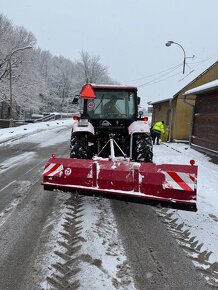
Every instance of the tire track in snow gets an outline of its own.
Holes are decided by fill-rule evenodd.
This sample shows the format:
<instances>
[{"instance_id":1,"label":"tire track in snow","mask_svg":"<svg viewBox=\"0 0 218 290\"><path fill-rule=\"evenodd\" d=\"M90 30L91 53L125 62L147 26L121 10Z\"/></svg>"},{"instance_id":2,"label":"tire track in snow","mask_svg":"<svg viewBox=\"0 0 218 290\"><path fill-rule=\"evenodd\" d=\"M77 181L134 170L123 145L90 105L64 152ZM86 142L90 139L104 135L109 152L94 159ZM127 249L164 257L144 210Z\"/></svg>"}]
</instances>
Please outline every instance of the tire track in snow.
<instances>
[{"instance_id":1,"label":"tire track in snow","mask_svg":"<svg viewBox=\"0 0 218 290\"><path fill-rule=\"evenodd\" d=\"M62 250L57 250L53 253L63 260L52 265L55 271L51 276L47 277L47 280L51 286L60 289L70 289L75 290L79 288L80 284L79 280L74 277L80 270L79 265L79 261L78 252L81 248L81 232L82 228L81 224L82 222L81 218L83 209L82 210L83 204L82 197L78 195L72 195L66 203L67 211L65 219L65 223L63 225L63 229L60 233L63 239L57 241Z\"/></svg>"},{"instance_id":2,"label":"tire track in snow","mask_svg":"<svg viewBox=\"0 0 218 290\"><path fill-rule=\"evenodd\" d=\"M40 285L40 289L87 289L91 290L98 289L103 289L107 290L118 289L135 290L131 276L130 267L128 264L121 241L119 240L116 225L110 205L106 199L83 196L77 194L73 194L58 192L57 197L57 203L60 205L56 205L40 238L43 242L44 238L47 242L43 245L39 244L34 264L37 266L34 267L35 278L34 285ZM31 280L32 275L30 272L28 280Z\"/></svg>"},{"instance_id":3,"label":"tire track in snow","mask_svg":"<svg viewBox=\"0 0 218 290\"><path fill-rule=\"evenodd\" d=\"M184 223L178 223L178 218L173 218L174 212L169 209L154 209L157 213L162 219L164 224L166 224L167 229L173 236L177 241L180 247L184 249L187 255L193 262L197 270L202 273L208 284L213 287L218 288L218 262L210 263L209 259L212 253L211 251L207 250L202 250L204 244L199 241L196 236L192 236L190 231L185 227Z\"/></svg>"},{"instance_id":4,"label":"tire track in snow","mask_svg":"<svg viewBox=\"0 0 218 290\"><path fill-rule=\"evenodd\" d=\"M199 224L199 220L203 222L202 217L209 218L216 222L218 220L216 215L210 214L211 206L207 201L207 197L212 193L212 187L204 186L207 184L213 184L214 180L218 175L214 164L210 163L208 168L208 162L205 162L207 157L204 155L190 148L189 145L185 145L178 150L176 147L176 143L170 144L161 143L168 148L167 149L165 158L170 155L170 151L179 152L179 159L183 165L187 160L187 162L191 159L197 159L198 171L198 202L201 206L199 213L192 213L197 216L190 219L188 219L188 214L170 209L156 209L156 211L166 225L168 230L176 239L179 244L185 251L187 255L193 262L196 268L204 277L209 285L218 289L218 262L211 259L213 252L209 250L209 245L205 246L204 238L202 240L202 233L198 238L198 230L196 235L195 232ZM170 157L168 162L171 163L173 157ZM158 153L161 147L155 148ZM164 160L157 156L157 159L162 161ZM207 234L206 229L204 229L205 236ZM192 227L195 227L193 232ZM175 161L176 159L176 152L175 154ZM205 191L207 194L205 197Z\"/></svg>"}]
</instances>

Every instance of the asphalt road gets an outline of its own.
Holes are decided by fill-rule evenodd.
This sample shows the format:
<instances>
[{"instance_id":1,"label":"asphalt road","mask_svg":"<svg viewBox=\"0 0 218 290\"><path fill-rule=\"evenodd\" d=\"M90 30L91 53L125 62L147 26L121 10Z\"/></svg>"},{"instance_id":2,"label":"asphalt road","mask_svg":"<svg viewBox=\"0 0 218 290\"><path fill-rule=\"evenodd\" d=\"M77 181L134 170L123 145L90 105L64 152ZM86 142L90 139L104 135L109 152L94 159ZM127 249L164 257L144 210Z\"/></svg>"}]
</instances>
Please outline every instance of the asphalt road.
<instances>
[{"instance_id":1,"label":"asphalt road","mask_svg":"<svg viewBox=\"0 0 218 290\"><path fill-rule=\"evenodd\" d=\"M113 201L112 203L113 211L117 220L120 234L122 237L131 266L134 271L134 279L137 287L141 290L165 290L171 289L180 290L200 290L212 289L206 285L205 281L202 277L196 270L188 257L168 231L166 229L165 225L156 213L154 208L147 205L140 204L126 203L118 201Z\"/></svg>"},{"instance_id":2,"label":"asphalt road","mask_svg":"<svg viewBox=\"0 0 218 290\"><path fill-rule=\"evenodd\" d=\"M11 143L0 147L0 233L0 290L10 290L19 289L29 265L32 255L37 244L37 240L43 227L43 225L50 213L54 202L55 197L52 192L44 191L41 185L41 177L43 169L45 163L53 152L62 155L67 154L69 150L69 140L52 146L42 147L37 142L37 133L36 136L36 142L27 143ZM51 131L45 140L55 138L59 132L64 133L66 129Z\"/></svg>"},{"instance_id":3,"label":"asphalt road","mask_svg":"<svg viewBox=\"0 0 218 290\"><path fill-rule=\"evenodd\" d=\"M30 267L34 262L35 253L39 243L39 237L46 221L54 210L55 202L55 196L53 192L43 191L41 184L41 175L44 164L50 154L54 152L61 156L69 154L69 140L53 145L41 146L36 142L25 142L0 147L0 259L0 290L40 289L29 285L29 277L35 276ZM160 219L154 209L146 205L115 201L110 201L117 221L120 236L125 247L128 260L132 270L136 287L141 290L147 289L152 290L172 289L179 290L200 290L210 289L205 280L196 270L188 257L167 230L164 224ZM52 138L57 138L57 134L64 134L65 130L53 130L47 138L52 144ZM22 163L17 157L22 158Z\"/></svg>"}]
</instances>

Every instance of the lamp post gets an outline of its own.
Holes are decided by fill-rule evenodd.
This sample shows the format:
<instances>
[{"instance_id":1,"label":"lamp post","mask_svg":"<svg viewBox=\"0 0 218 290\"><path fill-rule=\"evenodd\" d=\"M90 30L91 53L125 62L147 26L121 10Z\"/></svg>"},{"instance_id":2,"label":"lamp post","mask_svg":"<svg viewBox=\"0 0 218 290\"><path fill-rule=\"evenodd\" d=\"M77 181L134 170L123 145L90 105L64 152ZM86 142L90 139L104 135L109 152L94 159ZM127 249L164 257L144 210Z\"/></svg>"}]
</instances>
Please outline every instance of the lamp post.
<instances>
[{"instance_id":1,"label":"lamp post","mask_svg":"<svg viewBox=\"0 0 218 290\"><path fill-rule=\"evenodd\" d=\"M168 48L169 47L173 44L175 44L182 48L184 54L183 65L183 75L185 72L186 58L187 58L186 55L184 48L178 43L173 41L169 41L165 44Z\"/></svg>"},{"instance_id":2,"label":"lamp post","mask_svg":"<svg viewBox=\"0 0 218 290\"><path fill-rule=\"evenodd\" d=\"M14 126L13 111L13 104L12 87L12 68L11 61L12 57L16 52L21 51L23 50L32 48L32 46L28 46L24 47L18 48L12 51L8 57L9 71L9 86L10 102L10 118L9 127L13 127Z\"/></svg>"}]
</instances>

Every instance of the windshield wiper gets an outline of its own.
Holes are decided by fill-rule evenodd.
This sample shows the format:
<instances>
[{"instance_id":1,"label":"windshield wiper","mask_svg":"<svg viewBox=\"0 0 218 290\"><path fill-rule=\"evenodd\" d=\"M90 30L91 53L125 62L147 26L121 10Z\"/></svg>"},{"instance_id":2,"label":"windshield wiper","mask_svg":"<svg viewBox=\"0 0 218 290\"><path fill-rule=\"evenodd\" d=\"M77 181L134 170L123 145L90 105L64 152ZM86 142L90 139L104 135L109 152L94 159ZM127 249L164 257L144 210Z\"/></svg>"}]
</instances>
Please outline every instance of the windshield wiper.
<instances>
[{"instance_id":1,"label":"windshield wiper","mask_svg":"<svg viewBox=\"0 0 218 290\"><path fill-rule=\"evenodd\" d=\"M103 94L99 103L94 110L94 113L98 107L99 107L102 102L104 98L104 94Z\"/></svg>"}]
</instances>

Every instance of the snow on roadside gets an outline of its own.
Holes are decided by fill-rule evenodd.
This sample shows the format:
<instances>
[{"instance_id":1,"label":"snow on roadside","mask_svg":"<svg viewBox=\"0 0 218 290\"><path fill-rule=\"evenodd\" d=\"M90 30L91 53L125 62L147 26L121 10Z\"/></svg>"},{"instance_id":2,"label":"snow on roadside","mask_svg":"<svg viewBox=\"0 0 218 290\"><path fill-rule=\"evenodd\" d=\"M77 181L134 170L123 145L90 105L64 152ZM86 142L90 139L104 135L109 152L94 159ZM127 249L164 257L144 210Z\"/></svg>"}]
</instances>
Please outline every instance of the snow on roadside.
<instances>
[{"instance_id":1,"label":"snow on roadside","mask_svg":"<svg viewBox=\"0 0 218 290\"><path fill-rule=\"evenodd\" d=\"M35 159L34 158L36 154L35 152L25 152L17 156L12 157L6 160L5 162L1 163L0 164L0 172L1 174L8 170L10 170L17 166L16 165L20 163L25 164L29 162L29 160Z\"/></svg>"},{"instance_id":2,"label":"snow on roadside","mask_svg":"<svg viewBox=\"0 0 218 290\"><path fill-rule=\"evenodd\" d=\"M73 125L73 120L70 118L66 119L63 119L52 121L41 122L28 124L16 127L15 127L0 129L0 143L6 142L11 140L15 138L18 139L25 136L48 130L55 129L58 127L67 126Z\"/></svg>"},{"instance_id":3,"label":"snow on roadside","mask_svg":"<svg viewBox=\"0 0 218 290\"><path fill-rule=\"evenodd\" d=\"M188 164L191 159L195 159L195 163L198 167L197 194L197 212L190 212L172 209L168 210L162 210L163 216L168 222L168 226L178 239L179 243L188 251L194 262L197 267L208 269L208 272L214 271L214 273L218 273L218 193L218 165L210 162L210 158L199 152L189 147L189 145L178 143L163 143L159 146L154 146L154 162L158 164L164 163L177 164ZM216 275L215 283L218 283L217 274ZM182 237L179 233L185 233ZM213 268L209 268L212 264ZM187 242L186 246L183 244Z\"/></svg>"}]
</instances>

